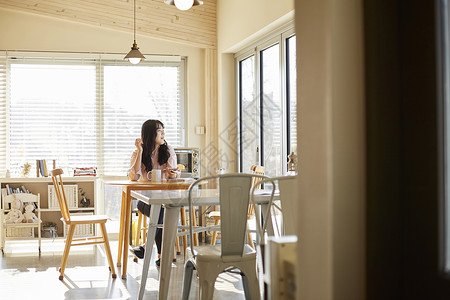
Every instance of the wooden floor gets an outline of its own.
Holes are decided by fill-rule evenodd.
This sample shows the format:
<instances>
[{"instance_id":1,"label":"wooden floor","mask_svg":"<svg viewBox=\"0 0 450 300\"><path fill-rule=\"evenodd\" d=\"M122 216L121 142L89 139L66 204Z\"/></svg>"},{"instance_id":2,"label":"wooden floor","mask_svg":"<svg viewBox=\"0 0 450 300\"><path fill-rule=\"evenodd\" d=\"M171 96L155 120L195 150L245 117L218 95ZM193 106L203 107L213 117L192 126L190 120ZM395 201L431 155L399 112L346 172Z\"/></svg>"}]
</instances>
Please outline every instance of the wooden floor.
<instances>
[{"instance_id":1,"label":"wooden floor","mask_svg":"<svg viewBox=\"0 0 450 300\"><path fill-rule=\"evenodd\" d=\"M0 256L0 298L5 300L28 299L137 299L142 271L142 259L135 263L130 252L128 263L128 275L126 280L120 279L120 275L112 281L103 247L97 246L82 246L72 247L65 273L65 279L60 282L58 270L61 261L64 244L63 239L44 239L41 249L41 255L38 254L38 245L36 240L28 241L7 241L4 254ZM228 273L220 275L215 285L214 299L245 299L240 276ZM182 255L178 255L176 263L173 263L169 292L169 299L181 299L184 260ZM155 257L152 258L144 299L157 299L158 291L158 270L154 263ZM190 299L197 299L198 287L196 278L194 276L190 295ZM117 242L112 241L111 246L115 263L117 258ZM121 270L115 270L119 274Z\"/></svg>"}]
</instances>

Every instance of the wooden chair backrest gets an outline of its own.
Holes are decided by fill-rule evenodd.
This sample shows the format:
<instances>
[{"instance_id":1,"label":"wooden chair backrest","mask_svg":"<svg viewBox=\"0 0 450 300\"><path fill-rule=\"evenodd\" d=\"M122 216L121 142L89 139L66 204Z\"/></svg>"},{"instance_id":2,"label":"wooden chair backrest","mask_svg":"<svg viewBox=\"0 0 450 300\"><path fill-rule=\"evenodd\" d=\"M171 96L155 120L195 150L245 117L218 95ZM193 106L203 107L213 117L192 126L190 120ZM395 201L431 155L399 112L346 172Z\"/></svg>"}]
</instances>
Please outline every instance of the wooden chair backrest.
<instances>
[{"instance_id":1,"label":"wooden chair backrest","mask_svg":"<svg viewBox=\"0 0 450 300\"><path fill-rule=\"evenodd\" d=\"M62 215L65 221L70 221L70 214L64 190L63 182L61 176L63 173L62 169L55 169L50 172L51 175L55 191L58 201Z\"/></svg>"},{"instance_id":2,"label":"wooden chair backrest","mask_svg":"<svg viewBox=\"0 0 450 300\"><path fill-rule=\"evenodd\" d=\"M265 168L264 166L252 165L250 168L252 174L260 175L264 175ZM256 190L257 189L261 189L261 185L257 185L261 182L262 178L260 177L253 177L252 180L251 187L257 186ZM249 204L248 215L249 218L253 216L254 212L254 207L252 204L250 206Z\"/></svg>"}]
</instances>

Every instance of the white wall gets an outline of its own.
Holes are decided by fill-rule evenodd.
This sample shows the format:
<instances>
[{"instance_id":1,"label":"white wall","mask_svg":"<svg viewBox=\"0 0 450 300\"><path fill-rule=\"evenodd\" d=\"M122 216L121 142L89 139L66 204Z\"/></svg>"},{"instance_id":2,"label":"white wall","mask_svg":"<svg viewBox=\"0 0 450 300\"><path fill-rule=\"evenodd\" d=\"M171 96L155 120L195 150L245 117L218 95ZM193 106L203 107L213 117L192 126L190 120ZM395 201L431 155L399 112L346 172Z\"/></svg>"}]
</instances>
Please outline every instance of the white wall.
<instances>
[{"instance_id":1,"label":"white wall","mask_svg":"<svg viewBox=\"0 0 450 300\"><path fill-rule=\"evenodd\" d=\"M41 16L4 9L0 9L0 50L60 51L77 52L96 52L119 53L125 54L129 51L133 41L133 33L121 32L67 21L63 21L53 18ZM187 134L188 146L204 147L204 136L195 134L195 125L205 125L204 97L204 49L159 40L137 35L137 42L143 54L173 54L187 57L187 106Z\"/></svg>"},{"instance_id":2,"label":"white wall","mask_svg":"<svg viewBox=\"0 0 450 300\"><path fill-rule=\"evenodd\" d=\"M364 78L362 0L333 1L329 0L296 0L297 67L298 73L298 139L300 170L298 204L299 221L298 228L300 239L298 271L300 275L297 281L299 285L298 295L299 299L326 299L359 300L365 298L365 203Z\"/></svg>"},{"instance_id":3,"label":"white wall","mask_svg":"<svg viewBox=\"0 0 450 300\"><path fill-rule=\"evenodd\" d=\"M294 0L279 0L275 1L271 0L218 0L217 7L217 26L218 48L219 53L235 51L237 45L242 45L242 42L261 30L265 29L280 18L294 11Z\"/></svg>"}]
</instances>

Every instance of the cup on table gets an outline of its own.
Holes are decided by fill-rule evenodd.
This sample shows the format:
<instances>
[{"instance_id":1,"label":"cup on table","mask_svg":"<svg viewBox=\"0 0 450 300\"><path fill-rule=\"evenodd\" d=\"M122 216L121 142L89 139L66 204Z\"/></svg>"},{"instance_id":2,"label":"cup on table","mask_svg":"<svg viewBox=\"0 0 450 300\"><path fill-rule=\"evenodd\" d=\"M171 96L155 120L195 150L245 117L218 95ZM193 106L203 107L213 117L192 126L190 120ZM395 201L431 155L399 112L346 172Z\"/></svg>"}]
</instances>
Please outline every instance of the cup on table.
<instances>
[{"instance_id":1,"label":"cup on table","mask_svg":"<svg viewBox=\"0 0 450 300\"><path fill-rule=\"evenodd\" d=\"M151 171L151 182L158 183L162 182L161 181L161 170L157 170L155 169Z\"/></svg>"}]
</instances>

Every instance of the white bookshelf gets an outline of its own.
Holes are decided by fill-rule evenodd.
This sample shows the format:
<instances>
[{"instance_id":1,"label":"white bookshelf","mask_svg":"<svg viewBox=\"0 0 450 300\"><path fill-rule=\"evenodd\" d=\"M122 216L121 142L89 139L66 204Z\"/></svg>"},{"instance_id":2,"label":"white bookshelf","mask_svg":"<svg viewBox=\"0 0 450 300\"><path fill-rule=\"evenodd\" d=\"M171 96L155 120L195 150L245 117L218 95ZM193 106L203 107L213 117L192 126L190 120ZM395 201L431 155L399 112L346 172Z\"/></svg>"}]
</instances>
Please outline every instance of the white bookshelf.
<instances>
[{"instance_id":1,"label":"white bookshelf","mask_svg":"<svg viewBox=\"0 0 450 300\"><path fill-rule=\"evenodd\" d=\"M7 184L12 189L19 188L23 185L28 189L30 193L36 194L40 193L41 211L41 215L42 223L49 221L57 224L57 229L58 237L65 237L64 223L60 220L61 216L61 213L58 206L56 208L54 205L49 208L49 193L53 188L53 183L51 177L31 177L29 178L0 178L0 182L1 188L5 188ZM74 193L71 194L72 200L72 205L69 211L74 214L81 213L97 214L98 204L98 177L83 177L63 177L63 183L65 187L77 188L82 188L87 198L90 199L90 207L84 207L80 204L81 196L76 190L76 201L77 207L75 207Z\"/></svg>"}]
</instances>

